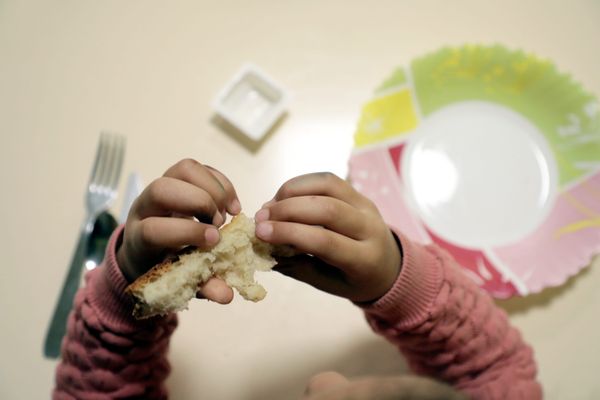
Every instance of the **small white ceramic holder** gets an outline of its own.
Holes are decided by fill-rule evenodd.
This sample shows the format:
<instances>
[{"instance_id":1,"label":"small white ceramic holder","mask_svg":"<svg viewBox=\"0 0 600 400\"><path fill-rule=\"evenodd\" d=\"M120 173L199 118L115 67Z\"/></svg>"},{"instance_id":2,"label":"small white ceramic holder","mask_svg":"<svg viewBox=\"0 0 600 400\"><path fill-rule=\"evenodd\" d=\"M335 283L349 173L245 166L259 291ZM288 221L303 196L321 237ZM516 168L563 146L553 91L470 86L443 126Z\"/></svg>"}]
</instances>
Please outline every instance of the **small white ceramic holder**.
<instances>
[{"instance_id":1,"label":"small white ceramic holder","mask_svg":"<svg viewBox=\"0 0 600 400\"><path fill-rule=\"evenodd\" d=\"M218 115L254 142L260 141L264 136L286 112L289 99L288 93L270 77L255 65L245 64L217 95L213 103L213 107Z\"/></svg>"}]
</instances>

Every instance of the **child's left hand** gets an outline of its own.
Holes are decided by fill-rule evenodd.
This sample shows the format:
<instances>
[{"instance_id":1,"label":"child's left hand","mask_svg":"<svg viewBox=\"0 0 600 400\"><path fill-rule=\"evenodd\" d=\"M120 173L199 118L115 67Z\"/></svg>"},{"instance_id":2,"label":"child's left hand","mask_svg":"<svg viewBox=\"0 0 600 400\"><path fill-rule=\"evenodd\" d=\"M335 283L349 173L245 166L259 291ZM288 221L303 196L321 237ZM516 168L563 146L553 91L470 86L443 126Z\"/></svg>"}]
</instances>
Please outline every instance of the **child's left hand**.
<instances>
[{"instance_id":1,"label":"child's left hand","mask_svg":"<svg viewBox=\"0 0 600 400\"><path fill-rule=\"evenodd\" d=\"M373 301L384 295L393 285L399 272L401 261L399 245L373 203L354 189L349 183L330 173L314 173L293 178L283 185L272 200L256 213L256 235L261 239L273 244L287 244L308 255L293 257L288 260L282 258L276 269L284 274L305 282L321 290L359 302Z\"/></svg>"}]
</instances>

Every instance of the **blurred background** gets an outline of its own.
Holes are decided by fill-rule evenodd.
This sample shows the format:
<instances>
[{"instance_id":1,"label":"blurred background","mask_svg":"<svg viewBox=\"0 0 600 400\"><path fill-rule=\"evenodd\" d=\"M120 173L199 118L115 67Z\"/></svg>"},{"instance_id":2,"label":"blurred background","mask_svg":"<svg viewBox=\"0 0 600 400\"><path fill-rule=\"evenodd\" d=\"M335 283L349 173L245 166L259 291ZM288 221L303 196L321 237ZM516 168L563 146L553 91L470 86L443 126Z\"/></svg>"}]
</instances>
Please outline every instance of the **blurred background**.
<instances>
[{"instance_id":1,"label":"blurred background","mask_svg":"<svg viewBox=\"0 0 600 400\"><path fill-rule=\"evenodd\" d=\"M531 52L551 60L596 96L600 93L600 2L595 0L563 1L506 0L502 1L205 1L0 1L0 181L3 193L0 208L4 225L0 238L4 263L0 270L0 303L4 312L0 339L0 399L47 399L53 386L55 361L42 358L43 338L73 252L84 213L83 196L100 130L106 129L127 135L127 147L120 189L112 211L118 216L127 175L135 171L147 184L180 158L191 157L222 170L235 184L245 212L251 216L289 178L302 173L327 170L345 177L361 107L372 95L374 88L396 68L445 45L498 44ZM296 399L311 374L333 368L352 376L405 371L405 365L394 349L370 332L360 312L349 303L272 274L258 277L269 293L265 301L251 305L237 298L229 309L196 301L182 316L169 351L173 370L168 382L172 399ZM588 268L562 286L525 297L499 301L536 351L540 378L548 399L599 399L600 310L600 266ZM288 115L259 148L250 149L215 125L211 101L244 62L255 62L292 94Z\"/></svg>"}]
</instances>

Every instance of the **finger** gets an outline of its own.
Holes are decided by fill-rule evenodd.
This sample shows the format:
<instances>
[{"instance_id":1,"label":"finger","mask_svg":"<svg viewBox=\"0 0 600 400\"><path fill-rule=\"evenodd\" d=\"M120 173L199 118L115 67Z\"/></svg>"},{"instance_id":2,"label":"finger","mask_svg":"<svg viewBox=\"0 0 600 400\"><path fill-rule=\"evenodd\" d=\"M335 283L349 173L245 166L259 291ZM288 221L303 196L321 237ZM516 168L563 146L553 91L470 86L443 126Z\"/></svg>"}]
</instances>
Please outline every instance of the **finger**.
<instances>
[{"instance_id":1,"label":"finger","mask_svg":"<svg viewBox=\"0 0 600 400\"><path fill-rule=\"evenodd\" d=\"M206 169L207 167L219 181L224 188L227 195L227 211L232 215L238 215L241 211L241 205L238 197L234 187L230 180L220 171L208 165L205 165Z\"/></svg>"},{"instance_id":2,"label":"finger","mask_svg":"<svg viewBox=\"0 0 600 400\"><path fill-rule=\"evenodd\" d=\"M365 214L360 210L343 201L332 197L318 196L302 196L300 197L294 197L275 202L265 208L258 211L255 217L256 222L260 222L268 220L294 222L310 225L315 225L322 226L330 230L353 239L358 240L366 239L368 234Z\"/></svg>"},{"instance_id":3,"label":"finger","mask_svg":"<svg viewBox=\"0 0 600 400\"><path fill-rule=\"evenodd\" d=\"M137 247L145 249L176 250L189 245L207 249L218 243L220 236L218 231L214 226L206 224L193 220L179 218L161 217L151 217L141 220L131 228L139 231L135 236L138 240Z\"/></svg>"},{"instance_id":4,"label":"finger","mask_svg":"<svg viewBox=\"0 0 600 400\"><path fill-rule=\"evenodd\" d=\"M174 178L166 177L162 177L157 179L150 184L137 199L133 207L135 211L140 219L146 218L152 216L164 216L179 215L194 216L203 222L208 223L214 222L218 224L220 216L217 206L210 194L198 187L191 184Z\"/></svg>"},{"instance_id":5,"label":"finger","mask_svg":"<svg viewBox=\"0 0 600 400\"><path fill-rule=\"evenodd\" d=\"M234 295L233 291L222 279L218 278L211 278L200 287L196 297L199 298L204 298L216 302L220 304L229 304L233 299Z\"/></svg>"},{"instance_id":6,"label":"finger","mask_svg":"<svg viewBox=\"0 0 600 400\"><path fill-rule=\"evenodd\" d=\"M357 251L361 243L354 240L322 227L308 225L292 222L270 221L263 221L256 224L256 235L261 239L273 244L285 244L294 246L299 252L311 254L321 259L327 263L344 270L351 269L351 265L358 257Z\"/></svg>"},{"instance_id":7,"label":"finger","mask_svg":"<svg viewBox=\"0 0 600 400\"><path fill-rule=\"evenodd\" d=\"M349 383L349 380L345 377L337 372L333 371L328 371L317 374L311 377L308 383L306 388L305 395L311 395L328 390L333 389L331 388Z\"/></svg>"},{"instance_id":8,"label":"finger","mask_svg":"<svg viewBox=\"0 0 600 400\"><path fill-rule=\"evenodd\" d=\"M207 167L192 159L184 159L171 167L165 172L164 176L173 178L187 182L204 190L208 193L216 204L219 210L226 210L230 196L225 187L217 177Z\"/></svg>"},{"instance_id":9,"label":"finger","mask_svg":"<svg viewBox=\"0 0 600 400\"><path fill-rule=\"evenodd\" d=\"M320 173L313 173L300 176L291 179L282 185L274 197L275 200L281 200L293 197L311 195L317 195L333 197L338 199L358 208L364 208L369 206L369 201L355 190L348 182L329 172L324 172Z\"/></svg>"}]
</instances>

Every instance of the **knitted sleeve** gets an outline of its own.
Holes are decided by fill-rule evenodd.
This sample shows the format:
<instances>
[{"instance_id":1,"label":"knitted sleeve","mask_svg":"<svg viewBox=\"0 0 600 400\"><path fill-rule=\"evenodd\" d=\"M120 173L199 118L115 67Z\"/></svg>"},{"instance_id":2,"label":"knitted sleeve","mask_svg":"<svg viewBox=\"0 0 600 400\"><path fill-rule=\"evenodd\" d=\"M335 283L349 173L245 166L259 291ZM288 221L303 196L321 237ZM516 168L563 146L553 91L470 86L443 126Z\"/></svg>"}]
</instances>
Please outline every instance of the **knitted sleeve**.
<instances>
[{"instance_id":1,"label":"knitted sleeve","mask_svg":"<svg viewBox=\"0 0 600 400\"><path fill-rule=\"evenodd\" d=\"M399 348L414 371L447 382L473 399L487 399L533 400L542 398L542 390L536 379L536 366L532 350L523 340L518 330L511 326L504 311L495 306L491 298L474 284L446 252L435 246L420 246L399 234L403 251L403 264L399 277L391 290L376 302L364 308L367 320L374 331L382 335Z\"/></svg>"},{"instance_id":2,"label":"knitted sleeve","mask_svg":"<svg viewBox=\"0 0 600 400\"><path fill-rule=\"evenodd\" d=\"M177 324L176 315L140 321L131 318L132 302L123 292L127 284L116 262L116 249L122 233L122 226L113 233L107 249L104 263L86 275L86 284L76 295L73 309L68 319L67 332L62 344L62 358L56 370L56 384L52 399L164 399L168 397L163 383L171 370L166 355L170 337Z\"/></svg>"}]
</instances>

